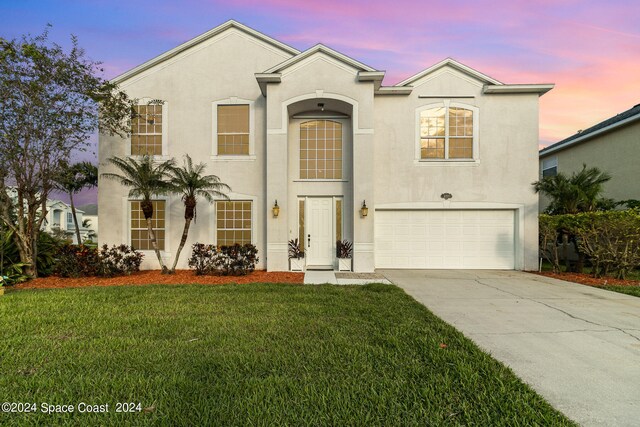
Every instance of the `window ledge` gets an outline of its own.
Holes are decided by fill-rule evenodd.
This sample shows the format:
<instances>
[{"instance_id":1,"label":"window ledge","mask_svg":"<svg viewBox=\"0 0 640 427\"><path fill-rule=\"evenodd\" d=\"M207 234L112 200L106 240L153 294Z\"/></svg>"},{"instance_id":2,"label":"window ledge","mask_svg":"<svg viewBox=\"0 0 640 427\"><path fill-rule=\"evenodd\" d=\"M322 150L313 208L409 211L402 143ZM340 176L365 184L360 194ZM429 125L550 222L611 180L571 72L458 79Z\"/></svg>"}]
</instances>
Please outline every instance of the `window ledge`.
<instances>
[{"instance_id":1,"label":"window ledge","mask_svg":"<svg viewBox=\"0 0 640 427\"><path fill-rule=\"evenodd\" d=\"M155 260L155 250L151 249L146 250L142 250L136 249L137 251L142 253L145 255L153 255ZM167 252L163 250L160 250L160 253L163 258L167 257L171 257L172 253L171 252Z\"/></svg>"},{"instance_id":2,"label":"window ledge","mask_svg":"<svg viewBox=\"0 0 640 427\"><path fill-rule=\"evenodd\" d=\"M227 161L232 162L253 161L257 160L255 155L211 155L210 160L218 162L223 162Z\"/></svg>"},{"instance_id":3,"label":"window ledge","mask_svg":"<svg viewBox=\"0 0 640 427\"><path fill-rule=\"evenodd\" d=\"M152 155L151 158L158 161L167 161L171 159L171 157L167 155ZM141 159L145 156L141 155L127 155L128 158L139 160Z\"/></svg>"},{"instance_id":4,"label":"window ledge","mask_svg":"<svg viewBox=\"0 0 640 427\"><path fill-rule=\"evenodd\" d=\"M421 166L437 166L452 167L475 166L479 166L481 160L477 159L459 160L435 159L414 159L414 164Z\"/></svg>"},{"instance_id":5,"label":"window ledge","mask_svg":"<svg viewBox=\"0 0 640 427\"><path fill-rule=\"evenodd\" d=\"M296 179L298 180L293 180L293 182L340 182L345 183L349 182L348 180L338 179Z\"/></svg>"}]
</instances>

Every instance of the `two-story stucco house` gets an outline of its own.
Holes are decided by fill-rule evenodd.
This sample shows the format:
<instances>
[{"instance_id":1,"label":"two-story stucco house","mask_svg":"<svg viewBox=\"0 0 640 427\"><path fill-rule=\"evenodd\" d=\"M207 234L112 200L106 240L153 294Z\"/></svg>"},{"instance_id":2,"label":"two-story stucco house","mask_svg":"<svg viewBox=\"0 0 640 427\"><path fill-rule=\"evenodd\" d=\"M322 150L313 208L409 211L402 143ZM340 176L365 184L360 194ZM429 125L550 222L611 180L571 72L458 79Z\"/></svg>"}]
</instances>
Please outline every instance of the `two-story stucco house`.
<instances>
[{"instance_id":1,"label":"two-story stucco house","mask_svg":"<svg viewBox=\"0 0 640 427\"><path fill-rule=\"evenodd\" d=\"M188 241L222 244L251 242L259 248L260 267L273 271L288 270L287 241L298 237L305 247L307 268L335 268L335 241L345 239L354 242L353 270L366 273L378 268L437 268L536 269L538 253L537 221L538 199L530 184L538 178L538 97L553 88L551 84L505 84L449 58L393 86L382 86L385 73L320 44L302 52L232 20L115 78L120 87L140 102L141 119L134 120L131 139L101 136L99 148L100 173L111 171L107 158L151 153L159 159L180 158L187 153L232 187L231 200L199 205L197 223L192 226ZM100 244L127 242L142 250L150 249L138 201L127 198L127 190L115 182L102 179L99 185ZM183 230L183 205L178 196L157 197L155 224L165 258L172 259ZM158 268L152 255L143 264L149 268ZM163 105L147 105L152 98L164 101ZM188 252L178 266L186 267ZM278 203L279 215L272 208Z\"/></svg>"}]
</instances>

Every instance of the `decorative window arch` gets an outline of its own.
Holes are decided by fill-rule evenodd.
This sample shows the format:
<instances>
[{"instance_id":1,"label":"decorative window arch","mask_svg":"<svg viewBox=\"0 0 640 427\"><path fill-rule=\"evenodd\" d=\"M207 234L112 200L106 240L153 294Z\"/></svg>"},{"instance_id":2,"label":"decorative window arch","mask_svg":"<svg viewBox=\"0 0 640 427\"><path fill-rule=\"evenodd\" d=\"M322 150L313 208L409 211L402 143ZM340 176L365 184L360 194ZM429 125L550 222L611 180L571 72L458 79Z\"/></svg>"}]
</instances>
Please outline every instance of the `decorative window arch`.
<instances>
[{"instance_id":1,"label":"decorative window arch","mask_svg":"<svg viewBox=\"0 0 640 427\"><path fill-rule=\"evenodd\" d=\"M420 161L478 161L478 131L479 127L478 108L470 105L446 101L421 106L416 111L416 159Z\"/></svg>"},{"instance_id":2,"label":"decorative window arch","mask_svg":"<svg viewBox=\"0 0 640 427\"><path fill-rule=\"evenodd\" d=\"M340 180L343 176L343 128L342 123L333 120L319 119L315 119L300 123L300 179L310 180L319 179Z\"/></svg>"}]
</instances>

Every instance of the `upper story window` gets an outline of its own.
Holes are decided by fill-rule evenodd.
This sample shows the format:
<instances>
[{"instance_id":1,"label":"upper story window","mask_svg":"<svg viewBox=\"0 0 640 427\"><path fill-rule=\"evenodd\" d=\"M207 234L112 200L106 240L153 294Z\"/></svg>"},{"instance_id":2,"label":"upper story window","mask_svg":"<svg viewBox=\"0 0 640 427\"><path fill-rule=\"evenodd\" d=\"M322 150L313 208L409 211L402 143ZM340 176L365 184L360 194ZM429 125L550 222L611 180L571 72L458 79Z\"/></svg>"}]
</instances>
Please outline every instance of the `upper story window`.
<instances>
[{"instance_id":1,"label":"upper story window","mask_svg":"<svg viewBox=\"0 0 640 427\"><path fill-rule=\"evenodd\" d=\"M72 222L73 224L73 217L71 212L67 212L67 223L71 224Z\"/></svg>"},{"instance_id":2,"label":"upper story window","mask_svg":"<svg viewBox=\"0 0 640 427\"><path fill-rule=\"evenodd\" d=\"M239 105L217 105L217 155L249 155L250 151L250 110L249 105L243 104Z\"/></svg>"},{"instance_id":3,"label":"upper story window","mask_svg":"<svg viewBox=\"0 0 640 427\"><path fill-rule=\"evenodd\" d=\"M338 122L329 120L313 120L300 123L300 179L342 179L343 139L343 133L342 124Z\"/></svg>"},{"instance_id":4,"label":"upper story window","mask_svg":"<svg viewBox=\"0 0 640 427\"><path fill-rule=\"evenodd\" d=\"M163 104L141 104L134 106L134 116L132 119L131 142L131 155L163 155Z\"/></svg>"},{"instance_id":5,"label":"upper story window","mask_svg":"<svg viewBox=\"0 0 640 427\"><path fill-rule=\"evenodd\" d=\"M449 101L445 103L427 106L418 110L419 153L418 158L422 160L473 160L477 158L477 108L469 106L450 105Z\"/></svg>"},{"instance_id":6,"label":"upper story window","mask_svg":"<svg viewBox=\"0 0 640 427\"><path fill-rule=\"evenodd\" d=\"M542 177L556 176L558 173L558 161L557 156L552 156L554 157L549 157L542 160Z\"/></svg>"}]
</instances>

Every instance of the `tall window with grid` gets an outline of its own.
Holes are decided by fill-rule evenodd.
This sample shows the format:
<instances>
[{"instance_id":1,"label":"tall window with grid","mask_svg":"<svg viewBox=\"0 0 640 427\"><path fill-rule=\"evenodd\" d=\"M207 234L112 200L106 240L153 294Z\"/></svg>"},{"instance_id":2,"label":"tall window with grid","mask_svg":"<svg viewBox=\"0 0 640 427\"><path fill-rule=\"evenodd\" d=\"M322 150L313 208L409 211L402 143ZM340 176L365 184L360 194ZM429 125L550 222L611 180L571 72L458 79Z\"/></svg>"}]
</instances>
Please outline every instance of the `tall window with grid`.
<instances>
[{"instance_id":1,"label":"tall window with grid","mask_svg":"<svg viewBox=\"0 0 640 427\"><path fill-rule=\"evenodd\" d=\"M473 126L473 111L465 108L441 106L425 110L420 113L420 159L474 159L473 144L474 133Z\"/></svg>"},{"instance_id":2,"label":"tall window with grid","mask_svg":"<svg viewBox=\"0 0 640 427\"><path fill-rule=\"evenodd\" d=\"M152 104L148 105L138 105L134 106L134 115L132 119L131 155L162 155L162 128L163 124L162 119L163 105L159 104Z\"/></svg>"},{"instance_id":3,"label":"tall window with grid","mask_svg":"<svg viewBox=\"0 0 640 427\"><path fill-rule=\"evenodd\" d=\"M252 201L217 201L216 206L217 217L216 221L217 246L226 246L236 244L234 243L243 244L252 243Z\"/></svg>"},{"instance_id":4,"label":"tall window with grid","mask_svg":"<svg viewBox=\"0 0 640 427\"><path fill-rule=\"evenodd\" d=\"M343 139L343 132L341 123L329 120L314 120L301 123L300 128L300 179L342 179Z\"/></svg>"},{"instance_id":5,"label":"tall window with grid","mask_svg":"<svg viewBox=\"0 0 640 427\"><path fill-rule=\"evenodd\" d=\"M249 136L250 130L249 105L217 105L217 133L218 155L249 155Z\"/></svg>"},{"instance_id":6,"label":"tall window with grid","mask_svg":"<svg viewBox=\"0 0 640 427\"><path fill-rule=\"evenodd\" d=\"M131 223L130 222L131 246L138 250L151 250L153 249L143 212L141 206L141 201L130 201ZM151 203L153 203L153 215L151 219L151 223L155 234L159 250L165 250L165 200L156 200Z\"/></svg>"}]
</instances>

